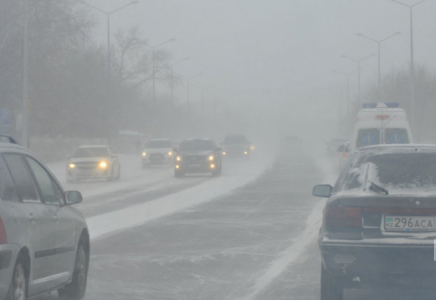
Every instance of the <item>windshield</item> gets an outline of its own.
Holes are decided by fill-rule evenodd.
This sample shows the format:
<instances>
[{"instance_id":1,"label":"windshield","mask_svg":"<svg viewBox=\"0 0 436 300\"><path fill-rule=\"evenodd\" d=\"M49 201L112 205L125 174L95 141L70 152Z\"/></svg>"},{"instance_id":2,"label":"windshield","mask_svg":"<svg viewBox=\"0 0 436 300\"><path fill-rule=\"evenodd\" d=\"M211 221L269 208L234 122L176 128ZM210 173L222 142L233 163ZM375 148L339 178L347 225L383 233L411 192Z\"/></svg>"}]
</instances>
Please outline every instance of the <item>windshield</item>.
<instances>
[{"instance_id":1,"label":"windshield","mask_svg":"<svg viewBox=\"0 0 436 300\"><path fill-rule=\"evenodd\" d=\"M97 147L93 148L78 148L74 153L72 156L74 158L78 158L97 157L108 157L109 155L108 149L106 148L100 147Z\"/></svg>"},{"instance_id":2,"label":"windshield","mask_svg":"<svg viewBox=\"0 0 436 300\"><path fill-rule=\"evenodd\" d=\"M364 158L357 164L351 170L348 175L345 189L366 189L365 182L373 182L391 191L404 190L401 192L416 192L428 190L436 190L436 153L387 153L378 155L370 155Z\"/></svg>"},{"instance_id":3,"label":"windshield","mask_svg":"<svg viewBox=\"0 0 436 300\"><path fill-rule=\"evenodd\" d=\"M247 138L246 140L245 136L226 136L223 142L225 144L243 144L247 143Z\"/></svg>"},{"instance_id":4,"label":"windshield","mask_svg":"<svg viewBox=\"0 0 436 300\"><path fill-rule=\"evenodd\" d=\"M145 148L172 148L172 146L171 141L167 140L150 140L145 144Z\"/></svg>"},{"instance_id":5,"label":"windshield","mask_svg":"<svg viewBox=\"0 0 436 300\"><path fill-rule=\"evenodd\" d=\"M205 151L214 150L214 145L212 141L208 140L193 140L191 141L183 141L180 145L179 151Z\"/></svg>"}]
</instances>

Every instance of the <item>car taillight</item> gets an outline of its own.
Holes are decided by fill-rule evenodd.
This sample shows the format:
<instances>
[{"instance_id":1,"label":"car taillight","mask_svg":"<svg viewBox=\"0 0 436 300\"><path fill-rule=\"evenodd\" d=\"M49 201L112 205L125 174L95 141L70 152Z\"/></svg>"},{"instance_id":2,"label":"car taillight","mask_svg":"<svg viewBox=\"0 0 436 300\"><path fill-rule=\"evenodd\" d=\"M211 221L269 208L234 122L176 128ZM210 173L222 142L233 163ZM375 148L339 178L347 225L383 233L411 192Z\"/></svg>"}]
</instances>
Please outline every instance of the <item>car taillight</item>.
<instances>
[{"instance_id":1,"label":"car taillight","mask_svg":"<svg viewBox=\"0 0 436 300\"><path fill-rule=\"evenodd\" d=\"M346 158L344 159L348 158L348 152L343 152L343 156L342 154L343 158Z\"/></svg>"},{"instance_id":2,"label":"car taillight","mask_svg":"<svg viewBox=\"0 0 436 300\"><path fill-rule=\"evenodd\" d=\"M327 206L324 216L324 227L362 227L362 209L358 207L331 207Z\"/></svg>"},{"instance_id":3,"label":"car taillight","mask_svg":"<svg viewBox=\"0 0 436 300\"><path fill-rule=\"evenodd\" d=\"M0 216L0 244L7 244L7 238L6 233L3 222Z\"/></svg>"}]
</instances>

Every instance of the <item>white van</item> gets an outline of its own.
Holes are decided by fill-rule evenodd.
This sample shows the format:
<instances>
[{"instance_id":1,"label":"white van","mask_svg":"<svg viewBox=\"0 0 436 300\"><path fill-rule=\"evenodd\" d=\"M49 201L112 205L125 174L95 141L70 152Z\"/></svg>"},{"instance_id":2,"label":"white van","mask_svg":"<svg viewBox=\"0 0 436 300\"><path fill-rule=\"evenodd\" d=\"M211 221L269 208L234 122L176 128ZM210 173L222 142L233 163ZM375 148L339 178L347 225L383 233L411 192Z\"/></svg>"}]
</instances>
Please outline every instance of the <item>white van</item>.
<instances>
[{"instance_id":1,"label":"white van","mask_svg":"<svg viewBox=\"0 0 436 300\"><path fill-rule=\"evenodd\" d=\"M352 152L359 148L366 146L378 144L406 144L413 143L411 130L405 111L399 108L399 103L364 103L363 108L359 111L350 142L350 147L349 151Z\"/></svg>"}]
</instances>

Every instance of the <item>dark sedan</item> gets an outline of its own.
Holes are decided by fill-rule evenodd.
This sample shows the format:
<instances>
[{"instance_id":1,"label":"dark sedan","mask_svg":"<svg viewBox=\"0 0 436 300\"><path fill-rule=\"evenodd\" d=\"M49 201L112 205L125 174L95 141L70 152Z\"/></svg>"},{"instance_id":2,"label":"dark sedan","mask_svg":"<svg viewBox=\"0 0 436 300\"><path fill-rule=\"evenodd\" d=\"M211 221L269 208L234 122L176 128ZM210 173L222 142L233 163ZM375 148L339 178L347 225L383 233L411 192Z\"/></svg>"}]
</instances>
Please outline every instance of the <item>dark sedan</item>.
<instances>
[{"instance_id":1,"label":"dark sedan","mask_svg":"<svg viewBox=\"0 0 436 300\"><path fill-rule=\"evenodd\" d=\"M177 153L174 163L174 171L175 177L181 177L188 173L210 173L214 176L219 176L221 173L222 167L221 148L217 147L214 141L210 139L192 139L190 140L184 140L178 149L174 149Z\"/></svg>"},{"instance_id":2,"label":"dark sedan","mask_svg":"<svg viewBox=\"0 0 436 300\"><path fill-rule=\"evenodd\" d=\"M357 288L380 285L385 286L406 286L433 287L436 280L436 264L434 260L434 240L436 236L436 146L412 145L385 146L364 147L351 156L333 188L328 185L316 185L313 191L314 196L329 198L324 209L322 227L320 231L319 242L322 257L321 278L321 300L342 299L344 288Z\"/></svg>"}]
</instances>

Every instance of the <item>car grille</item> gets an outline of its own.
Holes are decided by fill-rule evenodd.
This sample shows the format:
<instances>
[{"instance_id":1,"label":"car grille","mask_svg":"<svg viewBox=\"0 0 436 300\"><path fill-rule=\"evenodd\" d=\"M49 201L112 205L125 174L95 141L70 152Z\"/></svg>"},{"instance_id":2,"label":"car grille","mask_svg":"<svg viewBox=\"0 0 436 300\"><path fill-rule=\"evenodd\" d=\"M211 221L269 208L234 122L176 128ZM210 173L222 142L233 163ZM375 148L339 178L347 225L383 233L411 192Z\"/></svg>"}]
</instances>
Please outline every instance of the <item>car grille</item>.
<instances>
[{"instance_id":1,"label":"car grille","mask_svg":"<svg viewBox=\"0 0 436 300\"><path fill-rule=\"evenodd\" d=\"M163 161L165 160L165 156L163 154L157 153L153 153L155 154L150 154L150 160L153 161Z\"/></svg>"},{"instance_id":2,"label":"car grille","mask_svg":"<svg viewBox=\"0 0 436 300\"><path fill-rule=\"evenodd\" d=\"M77 162L76 165L78 170L80 170L87 171L96 169L98 167L98 163L96 162Z\"/></svg>"},{"instance_id":3,"label":"car grille","mask_svg":"<svg viewBox=\"0 0 436 300\"><path fill-rule=\"evenodd\" d=\"M190 155L192 156L187 156L185 157L185 161L190 162L202 162L206 161L207 157L208 156L198 156Z\"/></svg>"}]
</instances>

